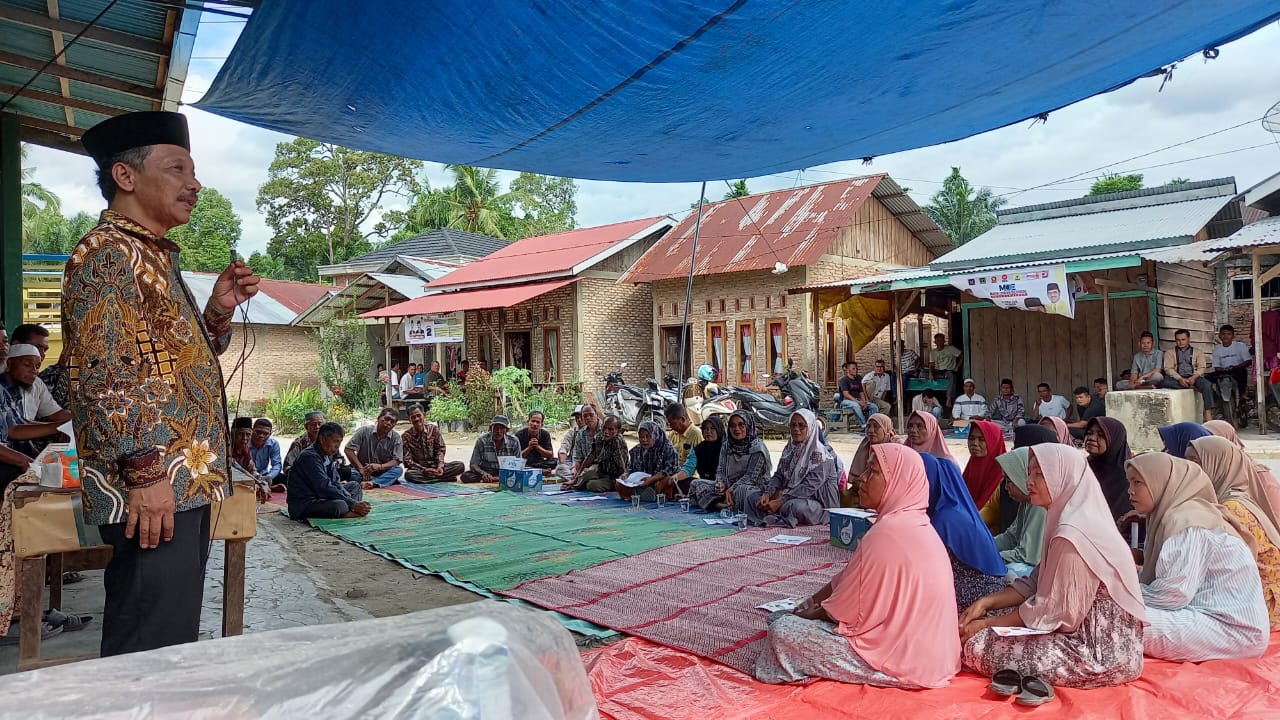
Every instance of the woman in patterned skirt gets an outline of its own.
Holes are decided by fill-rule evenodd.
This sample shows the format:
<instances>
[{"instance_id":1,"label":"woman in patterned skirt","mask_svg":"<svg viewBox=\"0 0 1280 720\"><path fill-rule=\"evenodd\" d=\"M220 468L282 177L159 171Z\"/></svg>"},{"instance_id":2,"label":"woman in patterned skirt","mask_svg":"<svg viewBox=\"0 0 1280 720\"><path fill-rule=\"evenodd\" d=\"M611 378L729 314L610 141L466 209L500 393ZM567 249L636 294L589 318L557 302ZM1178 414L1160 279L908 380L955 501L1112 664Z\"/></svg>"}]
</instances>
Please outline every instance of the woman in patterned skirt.
<instances>
[{"instance_id":1,"label":"woman in patterned skirt","mask_svg":"<svg viewBox=\"0 0 1280 720\"><path fill-rule=\"evenodd\" d=\"M1212 482L1218 502L1250 533L1257 547L1256 563L1269 616L1269 625L1272 630L1280 630L1280 532L1274 520L1274 509L1262 488L1252 460L1245 452L1224 436L1202 438L1192 441L1187 452L1187 459L1200 465Z\"/></svg>"},{"instance_id":2,"label":"woman in patterned skirt","mask_svg":"<svg viewBox=\"0 0 1280 720\"><path fill-rule=\"evenodd\" d=\"M964 666L982 675L993 675L1006 669L1051 685L1084 688L1120 685L1138 678L1142 670L1145 609L1129 547L1117 531L1097 480L1081 453L1058 443L1033 446L1028 487L1031 501L1048 509L1042 562L1028 578L1020 578L1004 590L977 600L960 618ZM1028 627L1048 634L1004 637L996 633L995 627Z\"/></svg>"},{"instance_id":3,"label":"woman in patterned skirt","mask_svg":"<svg viewBox=\"0 0 1280 720\"><path fill-rule=\"evenodd\" d=\"M1140 580L1149 623L1143 636L1146 655L1171 661L1194 662L1217 659L1260 657L1269 643L1269 621L1254 557L1256 550L1252 537L1221 504L1207 476L1196 464L1161 453L1146 453L1129 461L1130 494L1136 512L1146 517L1147 534Z\"/></svg>"},{"instance_id":4,"label":"woman in patterned skirt","mask_svg":"<svg viewBox=\"0 0 1280 720\"><path fill-rule=\"evenodd\" d=\"M928 513L932 524L947 548L953 576L957 603L957 612L961 612L977 599L999 591L1006 585L1007 568L998 551L993 538L979 515L959 470L954 462L921 452L930 488Z\"/></svg>"}]
</instances>

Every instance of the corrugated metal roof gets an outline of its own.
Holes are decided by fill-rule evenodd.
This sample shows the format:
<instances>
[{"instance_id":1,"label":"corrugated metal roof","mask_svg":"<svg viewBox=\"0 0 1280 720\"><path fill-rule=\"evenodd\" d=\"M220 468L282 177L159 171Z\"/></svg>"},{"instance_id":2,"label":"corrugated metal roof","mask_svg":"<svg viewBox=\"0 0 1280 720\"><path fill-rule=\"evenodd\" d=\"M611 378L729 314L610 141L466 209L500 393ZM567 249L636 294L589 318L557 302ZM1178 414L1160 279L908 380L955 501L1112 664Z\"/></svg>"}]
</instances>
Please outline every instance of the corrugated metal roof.
<instances>
[{"instance_id":1,"label":"corrugated metal roof","mask_svg":"<svg viewBox=\"0 0 1280 720\"><path fill-rule=\"evenodd\" d=\"M1213 250L1220 251L1238 250L1246 248L1272 246L1280 246L1280 217L1270 217L1245 226L1229 237L1217 240L1209 241Z\"/></svg>"},{"instance_id":2,"label":"corrugated metal roof","mask_svg":"<svg viewBox=\"0 0 1280 720\"><path fill-rule=\"evenodd\" d=\"M422 314L445 313L476 309L512 307L577 281L577 277L543 282L487 288L477 288L453 292L432 293L422 297L360 314L362 318L369 319L405 317Z\"/></svg>"},{"instance_id":3,"label":"corrugated metal roof","mask_svg":"<svg viewBox=\"0 0 1280 720\"><path fill-rule=\"evenodd\" d=\"M986 233L937 259L932 265L951 268L1005 261L1071 259L1079 255L1109 251L1137 250L1152 243L1190 239L1209 223L1232 199L1229 195L1185 201L1091 213L999 224Z\"/></svg>"},{"instance_id":4,"label":"corrugated metal roof","mask_svg":"<svg viewBox=\"0 0 1280 720\"><path fill-rule=\"evenodd\" d=\"M266 290L262 290L256 296L236 310L233 321L239 323L243 321L245 310L250 324L265 325L290 325L297 313L268 294ZM183 271L182 276L191 291L197 307L205 307L211 295L214 284L218 276L214 274Z\"/></svg>"},{"instance_id":5,"label":"corrugated metal roof","mask_svg":"<svg viewBox=\"0 0 1280 720\"><path fill-rule=\"evenodd\" d=\"M457 288L479 284L509 283L571 275L585 263L620 250L637 241L671 228L676 222L665 216L657 216L521 239L483 258L468 264L431 283L433 289Z\"/></svg>"},{"instance_id":6,"label":"corrugated metal roof","mask_svg":"<svg viewBox=\"0 0 1280 720\"><path fill-rule=\"evenodd\" d=\"M413 299L428 294L425 281L417 277L380 273L369 273L367 276L383 284L408 299Z\"/></svg>"},{"instance_id":7,"label":"corrugated metal roof","mask_svg":"<svg viewBox=\"0 0 1280 720\"><path fill-rule=\"evenodd\" d=\"M484 257L511 244L505 240L475 233L448 228L438 228L414 237L391 244L347 261L346 265L356 265L369 262L390 260L401 255L430 260L462 263Z\"/></svg>"},{"instance_id":8,"label":"corrugated metal roof","mask_svg":"<svg viewBox=\"0 0 1280 720\"><path fill-rule=\"evenodd\" d=\"M80 153L79 138L86 129L120 112L160 109L177 110L201 12L198 2L167 4L145 0L118 0L99 18L103 0L61 0L56 4L41 0L0 0L4 16L0 21L0 52L5 53L0 70L0 81L14 88L24 86L55 53L55 32L68 44L84 24L97 19L81 38L64 48L63 62L49 67L8 108L19 116L23 141ZM0 101L9 100L10 92L0 92ZM72 109L67 103L82 105ZM62 84L68 88L64 98Z\"/></svg>"},{"instance_id":9,"label":"corrugated metal roof","mask_svg":"<svg viewBox=\"0 0 1280 720\"><path fill-rule=\"evenodd\" d=\"M845 226L885 177L881 174L759 194L706 204L703 209L695 273L701 275L771 269L779 262L795 267L812 264L826 253L841 227ZM698 213L691 213L648 251L622 279L628 282L643 282L682 277L688 274L692 244Z\"/></svg>"},{"instance_id":10,"label":"corrugated metal roof","mask_svg":"<svg viewBox=\"0 0 1280 720\"><path fill-rule=\"evenodd\" d=\"M456 264L448 264L402 255L395 259L414 271L424 280L435 280L459 268Z\"/></svg>"},{"instance_id":11,"label":"corrugated metal roof","mask_svg":"<svg viewBox=\"0 0 1280 720\"><path fill-rule=\"evenodd\" d=\"M297 314L311 306L320 299L332 295L335 290L333 286L294 281L263 278L260 283L260 289L271 297Z\"/></svg>"},{"instance_id":12,"label":"corrugated metal roof","mask_svg":"<svg viewBox=\"0 0 1280 720\"><path fill-rule=\"evenodd\" d=\"M948 251L954 246L946 234L902 188L896 181L886 175L876 187L872 194L928 248L935 254Z\"/></svg>"}]
</instances>

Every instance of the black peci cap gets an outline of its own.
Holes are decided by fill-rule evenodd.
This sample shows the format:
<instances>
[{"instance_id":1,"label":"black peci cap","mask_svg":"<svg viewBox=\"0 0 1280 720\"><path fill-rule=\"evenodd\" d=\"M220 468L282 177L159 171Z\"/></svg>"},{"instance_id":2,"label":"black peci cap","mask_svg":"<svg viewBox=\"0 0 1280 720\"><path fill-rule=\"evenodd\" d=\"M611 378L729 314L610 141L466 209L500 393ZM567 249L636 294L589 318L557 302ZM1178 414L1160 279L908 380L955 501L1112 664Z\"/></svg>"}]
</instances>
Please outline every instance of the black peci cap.
<instances>
[{"instance_id":1,"label":"black peci cap","mask_svg":"<svg viewBox=\"0 0 1280 720\"><path fill-rule=\"evenodd\" d=\"M189 131L186 117L180 113L163 111L149 111L124 114L107 119L86 131L81 141L88 154L100 163L112 156L133 148L164 144L180 146L190 151Z\"/></svg>"}]
</instances>

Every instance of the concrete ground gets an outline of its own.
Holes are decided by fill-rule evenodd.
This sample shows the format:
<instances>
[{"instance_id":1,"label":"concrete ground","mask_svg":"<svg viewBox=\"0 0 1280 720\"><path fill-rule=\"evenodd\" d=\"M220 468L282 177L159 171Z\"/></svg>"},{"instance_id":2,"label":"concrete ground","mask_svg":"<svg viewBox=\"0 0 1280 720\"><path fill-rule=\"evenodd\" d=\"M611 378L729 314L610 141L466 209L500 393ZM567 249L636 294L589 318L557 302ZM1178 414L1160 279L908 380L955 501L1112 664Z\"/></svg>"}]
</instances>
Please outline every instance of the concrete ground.
<instances>
[{"instance_id":1,"label":"concrete ground","mask_svg":"<svg viewBox=\"0 0 1280 720\"><path fill-rule=\"evenodd\" d=\"M479 600L478 596L435 577L414 572L274 512L258 515L258 533L247 548L245 633L395 615ZM94 615L94 620L82 631L58 635L42 643L43 657L96 652L100 639L100 618L103 601L102 571L84 573L84 581L64 587L64 612ZM222 544L215 543L206 582L205 607L202 619L202 639L220 636L222 592ZM1255 431L1241 435L1250 452L1280 473L1280 435L1258 436ZM0 638L0 674L15 672L17 656L17 624L6 638ZM837 431L829 434L832 446L848 464L863 436ZM448 437L448 458L467 460L475 434ZM947 443L962 465L968 456L963 440L951 439ZM776 458L785 443L781 439L765 440Z\"/></svg>"}]
</instances>

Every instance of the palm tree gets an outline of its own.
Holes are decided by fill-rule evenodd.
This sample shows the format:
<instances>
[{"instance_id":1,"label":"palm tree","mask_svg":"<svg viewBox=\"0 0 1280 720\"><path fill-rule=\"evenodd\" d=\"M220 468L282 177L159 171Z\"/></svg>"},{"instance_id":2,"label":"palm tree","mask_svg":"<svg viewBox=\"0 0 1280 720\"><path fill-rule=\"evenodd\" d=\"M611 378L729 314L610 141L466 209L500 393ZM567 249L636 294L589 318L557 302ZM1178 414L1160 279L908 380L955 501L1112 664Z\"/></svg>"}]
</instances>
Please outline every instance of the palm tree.
<instances>
[{"instance_id":1,"label":"palm tree","mask_svg":"<svg viewBox=\"0 0 1280 720\"><path fill-rule=\"evenodd\" d=\"M20 148L21 178L21 194L22 242L25 249L34 238L40 234L51 217L61 215L60 200L54 193L32 179L34 175L34 167L27 167L27 147L24 143Z\"/></svg>"},{"instance_id":2,"label":"palm tree","mask_svg":"<svg viewBox=\"0 0 1280 720\"><path fill-rule=\"evenodd\" d=\"M499 237L505 237L502 226L504 217L510 215L513 198L511 193L503 193L495 170L452 164L445 167L454 175L454 183L450 188L430 190L421 197L412 210L414 223L421 227L446 227Z\"/></svg>"},{"instance_id":3,"label":"palm tree","mask_svg":"<svg viewBox=\"0 0 1280 720\"><path fill-rule=\"evenodd\" d=\"M729 183L729 188L724 197L725 200L749 196L751 193L748 187L745 178Z\"/></svg>"},{"instance_id":4,"label":"palm tree","mask_svg":"<svg viewBox=\"0 0 1280 720\"><path fill-rule=\"evenodd\" d=\"M957 248L991 229L998 221L995 211L1007 204L1007 199L993 195L990 188L984 187L975 191L969 182L961 175L959 167L952 167L950 175L944 180L942 189L935 193L923 209L948 236Z\"/></svg>"}]
</instances>

